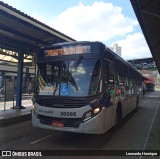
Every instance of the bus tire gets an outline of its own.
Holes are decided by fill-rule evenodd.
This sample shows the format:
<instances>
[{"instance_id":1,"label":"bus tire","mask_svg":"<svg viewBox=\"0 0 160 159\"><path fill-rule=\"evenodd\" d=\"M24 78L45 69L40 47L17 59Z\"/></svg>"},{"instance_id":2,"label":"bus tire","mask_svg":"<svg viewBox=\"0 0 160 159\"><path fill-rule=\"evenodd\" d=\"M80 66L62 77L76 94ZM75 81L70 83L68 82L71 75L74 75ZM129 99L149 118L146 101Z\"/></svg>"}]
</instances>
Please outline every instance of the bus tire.
<instances>
[{"instance_id":1,"label":"bus tire","mask_svg":"<svg viewBox=\"0 0 160 159\"><path fill-rule=\"evenodd\" d=\"M136 102L136 106L135 111L138 112L139 108L139 97L137 96Z\"/></svg>"},{"instance_id":2,"label":"bus tire","mask_svg":"<svg viewBox=\"0 0 160 159\"><path fill-rule=\"evenodd\" d=\"M117 126L122 119L122 108L121 104L118 104L116 112L116 121L115 123Z\"/></svg>"},{"instance_id":3,"label":"bus tire","mask_svg":"<svg viewBox=\"0 0 160 159\"><path fill-rule=\"evenodd\" d=\"M117 130L120 122L122 119L122 108L121 103L119 103L116 110L116 118L115 116L116 120L115 118L115 124L113 128L112 129L113 132Z\"/></svg>"},{"instance_id":4,"label":"bus tire","mask_svg":"<svg viewBox=\"0 0 160 159\"><path fill-rule=\"evenodd\" d=\"M122 108L121 103L119 103L116 110L116 117L115 122L115 126L116 128L118 124L119 126L119 124L122 119Z\"/></svg>"}]
</instances>

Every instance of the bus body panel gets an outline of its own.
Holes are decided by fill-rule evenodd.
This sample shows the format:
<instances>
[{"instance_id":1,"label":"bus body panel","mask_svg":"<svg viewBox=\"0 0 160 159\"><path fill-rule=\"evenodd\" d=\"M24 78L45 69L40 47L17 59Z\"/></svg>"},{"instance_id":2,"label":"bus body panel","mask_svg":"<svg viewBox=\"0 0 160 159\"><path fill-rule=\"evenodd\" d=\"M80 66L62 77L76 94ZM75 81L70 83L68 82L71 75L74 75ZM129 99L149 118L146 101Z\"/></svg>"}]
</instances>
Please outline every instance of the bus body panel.
<instances>
[{"instance_id":1,"label":"bus body panel","mask_svg":"<svg viewBox=\"0 0 160 159\"><path fill-rule=\"evenodd\" d=\"M128 95L124 97L121 101L123 106L122 107L122 118L123 118L128 114L130 105L130 97Z\"/></svg>"},{"instance_id":2,"label":"bus body panel","mask_svg":"<svg viewBox=\"0 0 160 159\"><path fill-rule=\"evenodd\" d=\"M112 119L114 114L113 113L113 107L115 106L109 106L111 107L106 107L108 108L104 107L104 128L106 132L108 130L113 126L112 121L113 123Z\"/></svg>"},{"instance_id":3,"label":"bus body panel","mask_svg":"<svg viewBox=\"0 0 160 159\"><path fill-rule=\"evenodd\" d=\"M130 101L134 104L132 104L132 108L131 111L133 111L136 107L137 95L135 93L132 97L132 101Z\"/></svg>"}]
</instances>

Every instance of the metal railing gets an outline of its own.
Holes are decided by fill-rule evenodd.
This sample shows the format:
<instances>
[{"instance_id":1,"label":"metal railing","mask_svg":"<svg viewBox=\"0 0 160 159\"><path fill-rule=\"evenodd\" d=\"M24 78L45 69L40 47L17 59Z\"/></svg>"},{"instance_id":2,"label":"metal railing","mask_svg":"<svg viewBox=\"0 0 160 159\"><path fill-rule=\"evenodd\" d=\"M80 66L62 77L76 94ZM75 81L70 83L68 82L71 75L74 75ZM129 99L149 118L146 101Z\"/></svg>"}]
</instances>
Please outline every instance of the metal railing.
<instances>
[{"instance_id":1,"label":"metal railing","mask_svg":"<svg viewBox=\"0 0 160 159\"><path fill-rule=\"evenodd\" d=\"M5 86L3 86L0 90L0 94L4 94L5 90Z\"/></svg>"},{"instance_id":2,"label":"metal railing","mask_svg":"<svg viewBox=\"0 0 160 159\"><path fill-rule=\"evenodd\" d=\"M15 90L11 91L11 94L9 89L9 92L8 90L6 94L6 86L3 86L0 90L0 95L2 95L0 98L1 103L0 106L2 103L2 99L4 102L4 106L3 104L4 109L3 109L5 112L6 108L6 102L11 101L13 101L13 108L14 106L14 91Z\"/></svg>"}]
</instances>

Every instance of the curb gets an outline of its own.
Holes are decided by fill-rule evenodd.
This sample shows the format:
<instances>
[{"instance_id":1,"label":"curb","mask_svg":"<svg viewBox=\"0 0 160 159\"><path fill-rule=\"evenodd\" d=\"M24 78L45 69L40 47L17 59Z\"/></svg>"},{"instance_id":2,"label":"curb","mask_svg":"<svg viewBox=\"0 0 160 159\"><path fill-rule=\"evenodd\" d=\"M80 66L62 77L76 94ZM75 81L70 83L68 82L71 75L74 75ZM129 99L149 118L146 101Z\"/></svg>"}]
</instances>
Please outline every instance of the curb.
<instances>
[{"instance_id":1,"label":"curb","mask_svg":"<svg viewBox=\"0 0 160 159\"><path fill-rule=\"evenodd\" d=\"M11 117L7 118L4 118L0 119L0 125L1 127L4 126L2 127L7 126L14 124L17 124L15 123L26 121L31 119L31 113L27 113L23 114Z\"/></svg>"}]
</instances>

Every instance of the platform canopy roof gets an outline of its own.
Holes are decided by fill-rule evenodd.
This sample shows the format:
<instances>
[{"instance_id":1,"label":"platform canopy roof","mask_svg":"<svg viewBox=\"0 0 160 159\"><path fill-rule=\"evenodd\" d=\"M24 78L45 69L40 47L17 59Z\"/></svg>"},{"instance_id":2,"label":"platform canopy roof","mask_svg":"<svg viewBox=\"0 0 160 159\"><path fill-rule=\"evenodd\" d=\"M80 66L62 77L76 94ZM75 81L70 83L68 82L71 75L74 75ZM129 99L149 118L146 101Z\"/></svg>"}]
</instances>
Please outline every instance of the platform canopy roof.
<instances>
[{"instance_id":1,"label":"platform canopy roof","mask_svg":"<svg viewBox=\"0 0 160 159\"><path fill-rule=\"evenodd\" d=\"M52 28L22 12L8 5L1 1L0 2L0 49L4 49L13 51L17 52L19 48L23 49L23 53L26 54L31 55L37 51L40 48L46 45L53 44L53 43L66 42L75 41L75 40L68 36Z\"/></svg>"},{"instance_id":2,"label":"platform canopy roof","mask_svg":"<svg viewBox=\"0 0 160 159\"><path fill-rule=\"evenodd\" d=\"M143 32L146 40L151 51L153 57L157 66L157 67L160 74L160 0L130 0L140 25Z\"/></svg>"}]
</instances>

